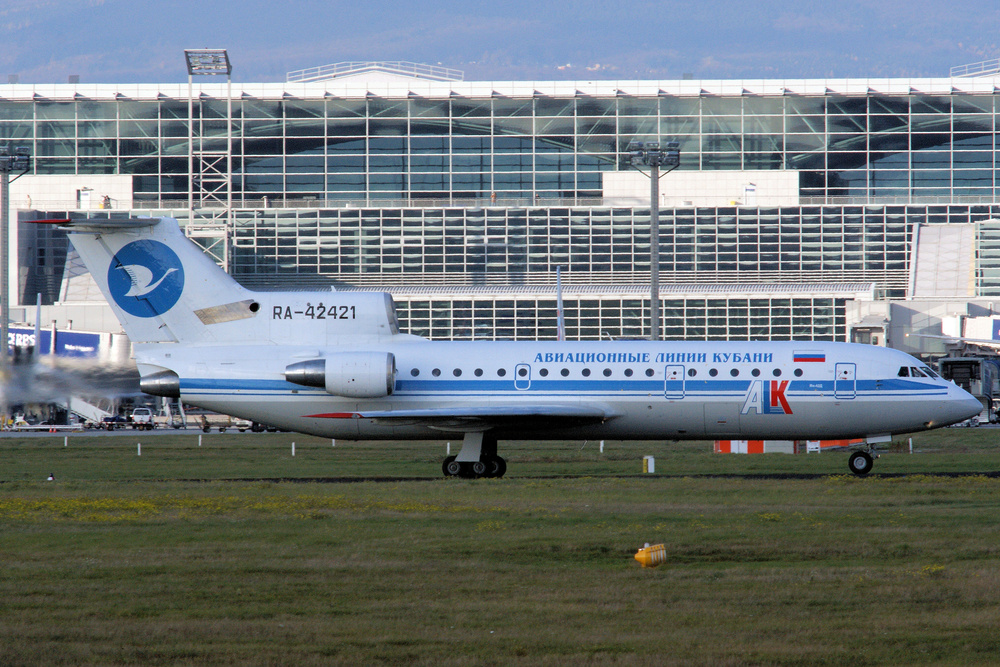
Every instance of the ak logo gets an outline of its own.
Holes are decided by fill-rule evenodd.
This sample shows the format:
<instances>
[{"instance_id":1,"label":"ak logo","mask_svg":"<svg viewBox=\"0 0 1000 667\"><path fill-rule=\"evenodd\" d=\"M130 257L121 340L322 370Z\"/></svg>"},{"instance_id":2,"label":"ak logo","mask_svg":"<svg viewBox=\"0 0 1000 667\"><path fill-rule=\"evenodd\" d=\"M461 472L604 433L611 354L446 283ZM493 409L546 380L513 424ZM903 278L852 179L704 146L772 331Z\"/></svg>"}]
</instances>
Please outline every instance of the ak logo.
<instances>
[{"instance_id":1,"label":"ak logo","mask_svg":"<svg viewBox=\"0 0 1000 667\"><path fill-rule=\"evenodd\" d=\"M184 269L176 253L163 243L146 239L132 242L121 248L114 256L109 267L107 278L110 293L116 304L126 312L136 317L149 318L164 313L174 306L180 297L184 286Z\"/></svg>"},{"instance_id":2,"label":"ak logo","mask_svg":"<svg viewBox=\"0 0 1000 667\"><path fill-rule=\"evenodd\" d=\"M760 414L793 414L784 394L790 381L766 380L754 380L751 385L740 413L744 415L754 411Z\"/></svg>"}]
</instances>

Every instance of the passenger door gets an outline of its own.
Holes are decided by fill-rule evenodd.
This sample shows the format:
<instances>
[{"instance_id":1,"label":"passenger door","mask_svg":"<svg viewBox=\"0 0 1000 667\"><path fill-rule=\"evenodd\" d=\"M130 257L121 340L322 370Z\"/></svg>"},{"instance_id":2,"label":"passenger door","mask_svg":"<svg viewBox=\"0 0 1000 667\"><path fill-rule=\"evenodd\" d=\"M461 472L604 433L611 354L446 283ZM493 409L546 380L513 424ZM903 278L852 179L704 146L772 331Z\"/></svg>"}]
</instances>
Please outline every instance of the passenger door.
<instances>
[{"instance_id":1,"label":"passenger door","mask_svg":"<svg viewBox=\"0 0 1000 667\"><path fill-rule=\"evenodd\" d=\"M685 366L673 364L665 366L665 379L664 390L665 398L669 400L679 400L684 398L685 394Z\"/></svg>"},{"instance_id":2,"label":"passenger door","mask_svg":"<svg viewBox=\"0 0 1000 667\"><path fill-rule=\"evenodd\" d=\"M856 364L852 363L842 362L835 365L835 385L834 390L835 398L840 399L852 399L856 397Z\"/></svg>"}]
</instances>

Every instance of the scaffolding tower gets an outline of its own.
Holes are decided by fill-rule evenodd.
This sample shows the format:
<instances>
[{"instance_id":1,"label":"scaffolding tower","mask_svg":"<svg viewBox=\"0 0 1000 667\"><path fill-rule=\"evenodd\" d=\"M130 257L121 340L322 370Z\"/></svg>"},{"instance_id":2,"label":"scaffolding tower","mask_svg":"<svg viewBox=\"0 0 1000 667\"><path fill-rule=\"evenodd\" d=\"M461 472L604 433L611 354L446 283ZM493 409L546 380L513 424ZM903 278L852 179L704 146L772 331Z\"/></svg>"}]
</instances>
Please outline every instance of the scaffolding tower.
<instances>
[{"instance_id":1,"label":"scaffolding tower","mask_svg":"<svg viewBox=\"0 0 1000 667\"><path fill-rule=\"evenodd\" d=\"M227 271L229 267L229 238L232 225L232 111L231 64L226 49L186 49L185 54L189 76L188 97L188 176L189 190L186 234L197 243ZM219 102L202 93L195 99L193 81L195 76L222 76L226 77L225 109L221 109Z\"/></svg>"}]
</instances>

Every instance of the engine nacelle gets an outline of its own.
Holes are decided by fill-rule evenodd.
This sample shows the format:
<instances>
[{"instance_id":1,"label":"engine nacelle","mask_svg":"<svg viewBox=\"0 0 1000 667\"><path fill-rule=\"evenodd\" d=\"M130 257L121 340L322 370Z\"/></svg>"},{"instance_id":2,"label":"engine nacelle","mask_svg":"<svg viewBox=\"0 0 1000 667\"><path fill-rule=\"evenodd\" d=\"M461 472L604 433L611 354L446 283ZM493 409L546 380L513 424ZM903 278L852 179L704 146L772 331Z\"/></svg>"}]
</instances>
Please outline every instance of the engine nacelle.
<instances>
[{"instance_id":1,"label":"engine nacelle","mask_svg":"<svg viewBox=\"0 0 1000 667\"><path fill-rule=\"evenodd\" d=\"M305 386L324 388L329 394L345 397L358 398L371 398L384 397L392 394L395 382L396 370L394 354L384 352L342 352L331 354L325 358L309 360L290 364L284 372L285 379L289 382Z\"/></svg>"},{"instance_id":2,"label":"engine nacelle","mask_svg":"<svg viewBox=\"0 0 1000 667\"><path fill-rule=\"evenodd\" d=\"M152 395L173 398L180 398L180 383L178 374L171 370L163 370L141 377L139 385L142 392Z\"/></svg>"}]
</instances>

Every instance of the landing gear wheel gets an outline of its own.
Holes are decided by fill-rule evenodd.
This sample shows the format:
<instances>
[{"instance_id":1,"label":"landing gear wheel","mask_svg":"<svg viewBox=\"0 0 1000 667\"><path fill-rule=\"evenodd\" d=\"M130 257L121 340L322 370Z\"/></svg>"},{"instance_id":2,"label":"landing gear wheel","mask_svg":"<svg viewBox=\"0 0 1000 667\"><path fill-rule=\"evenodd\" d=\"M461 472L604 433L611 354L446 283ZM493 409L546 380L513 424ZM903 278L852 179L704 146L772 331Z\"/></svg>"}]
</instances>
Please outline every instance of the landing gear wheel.
<instances>
[{"instance_id":1,"label":"landing gear wheel","mask_svg":"<svg viewBox=\"0 0 1000 667\"><path fill-rule=\"evenodd\" d=\"M873 463L873 458L866 452L860 451L852 453L848 462L850 471L857 476L865 476L871 471Z\"/></svg>"},{"instance_id":2,"label":"landing gear wheel","mask_svg":"<svg viewBox=\"0 0 1000 667\"><path fill-rule=\"evenodd\" d=\"M492 477L497 478L502 478L506 472L507 466L506 460L502 457L496 456L494 459L495 466L493 472Z\"/></svg>"},{"instance_id":3,"label":"landing gear wheel","mask_svg":"<svg viewBox=\"0 0 1000 667\"><path fill-rule=\"evenodd\" d=\"M456 460L456 455L446 457L442 465L443 474L447 477L455 477L459 475L461 471L461 465Z\"/></svg>"},{"instance_id":4,"label":"landing gear wheel","mask_svg":"<svg viewBox=\"0 0 1000 667\"><path fill-rule=\"evenodd\" d=\"M487 463L482 459L472 462L468 467L471 478L480 478L486 476L488 468Z\"/></svg>"},{"instance_id":5,"label":"landing gear wheel","mask_svg":"<svg viewBox=\"0 0 1000 667\"><path fill-rule=\"evenodd\" d=\"M490 478L500 478L506 473L506 461L501 457L494 455L493 456L485 457L486 469L485 477Z\"/></svg>"}]
</instances>

